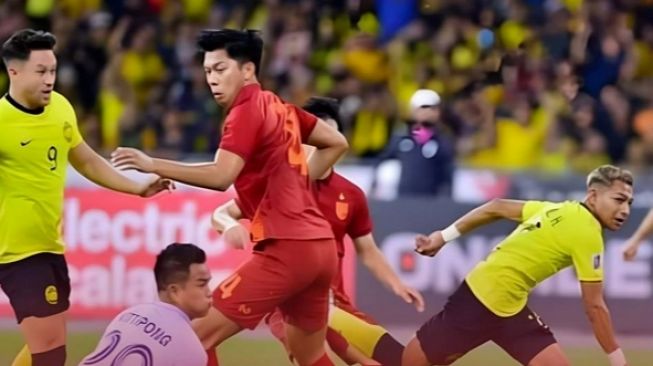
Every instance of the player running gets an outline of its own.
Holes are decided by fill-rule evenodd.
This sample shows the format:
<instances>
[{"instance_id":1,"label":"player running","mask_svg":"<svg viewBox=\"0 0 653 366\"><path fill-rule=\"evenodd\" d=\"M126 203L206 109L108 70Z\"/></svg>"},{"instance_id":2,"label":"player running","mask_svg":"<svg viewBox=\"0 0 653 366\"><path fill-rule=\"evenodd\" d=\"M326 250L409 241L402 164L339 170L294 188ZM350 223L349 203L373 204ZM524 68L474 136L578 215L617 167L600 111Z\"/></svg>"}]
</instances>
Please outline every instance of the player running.
<instances>
[{"instance_id":1,"label":"player running","mask_svg":"<svg viewBox=\"0 0 653 366\"><path fill-rule=\"evenodd\" d=\"M371 364L372 359L386 366L400 365L403 347L387 330L377 324L367 315L356 308L345 291L342 270L345 247L344 242L345 234L352 238L358 255L366 267L389 289L408 303L413 303L419 311L423 311L424 304L422 296L416 291L404 285L388 264L376 244L372 234L372 224L366 198L364 192L353 183L331 169L312 184L313 193L320 209L329 222L336 238L339 262L337 278L332 285L333 307L330 312L327 339L330 346L339 357L349 364ZM246 229L235 220L242 218L252 219L241 211L237 200L231 200L215 210L213 217L213 225L219 232L224 233L226 241L237 248L242 248L249 240L249 235ZM307 111L321 118L333 128L341 131L337 101L330 98L312 97L303 108ZM285 344L284 323L279 311L276 311L267 318L273 334ZM345 336L343 341L339 335Z\"/></svg>"},{"instance_id":2,"label":"player running","mask_svg":"<svg viewBox=\"0 0 653 366\"><path fill-rule=\"evenodd\" d=\"M519 226L467 275L463 283L449 299L443 310L423 325L407 346L403 356L403 366L449 365L473 349L492 340L523 365L545 366L570 365L550 330L527 305L528 295L536 285L568 266L573 265L580 283L583 303L597 339L606 354L612 366L626 366L626 359L615 338L610 315L603 297L603 278L604 246L601 229L618 230L629 216L633 197L633 177L629 171L605 164L591 172L587 179L587 193L584 202L567 201L562 203L531 201L495 200L471 211L444 230L416 238L416 252L432 257L447 243L476 228L500 219L508 219L519 222Z\"/></svg>"},{"instance_id":3,"label":"player running","mask_svg":"<svg viewBox=\"0 0 653 366\"><path fill-rule=\"evenodd\" d=\"M212 276L206 264L206 256L203 250L192 244L175 243L169 245L157 256L154 268L154 275L160 301L152 303L133 306L118 314L107 327L96 349L81 362L80 366L140 365L145 366L206 366L207 356L203 346L191 327L191 320L205 316L211 305L211 292L208 284Z\"/></svg>"},{"instance_id":4,"label":"player running","mask_svg":"<svg viewBox=\"0 0 653 366\"><path fill-rule=\"evenodd\" d=\"M214 306L206 317L196 321L195 328L209 354L209 364L216 365L214 347L245 328L253 329L265 315L280 307L288 324L288 342L293 354L301 366L333 365L324 350L330 284L337 270L337 253L330 225L320 211L310 191L310 179L322 176L348 149L347 141L342 135L314 116L282 100L271 92L262 90L257 80L263 44L257 32L225 29L203 31L197 43L204 52L204 66L207 80L216 101L228 110L219 149L213 162L198 165L151 158L136 149L120 148L112 154L115 166L150 172L192 185L224 191L233 183L240 199L241 208L252 216L252 239L256 244L252 258L219 285L214 294ZM307 165L302 142L317 148Z\"/></svg>"},{"instance_id":5,"label":"player running","mask_svg":"<svg viewBox=\"0 0 653 366\"><path fill-rule=\"evenodd\" d=\"M27 344L14 361L13 365L55 366L64 365L66 357L66 312L69 307L70 283L61 234L62 213L67 161L82 175L101 186L118 191L146 197L171 187L170 181L158 179L150 183L142 184L128 179L92 150L83 140L78 130L74 109L65 97L53 91L56 77L57 62L53 49L57 39L50 33L27 29L14 33L2 46L1 53L10 81L9 92L0 99L0 119L2 126L0 137L0 285L9 299L22 333Z\"/></svg>"}]
</instances>

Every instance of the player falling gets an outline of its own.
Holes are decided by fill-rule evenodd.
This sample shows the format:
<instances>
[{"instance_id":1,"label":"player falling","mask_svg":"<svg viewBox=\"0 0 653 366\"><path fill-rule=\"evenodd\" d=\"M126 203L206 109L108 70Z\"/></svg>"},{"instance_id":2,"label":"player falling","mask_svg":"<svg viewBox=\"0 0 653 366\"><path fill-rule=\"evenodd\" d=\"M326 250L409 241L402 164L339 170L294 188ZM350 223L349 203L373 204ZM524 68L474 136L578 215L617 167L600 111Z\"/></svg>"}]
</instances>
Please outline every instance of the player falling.
<instances>
[{"instance_id":1,"label":"player falling","mask_svg":"<svg viewBox=\"0 0 653 366\"><path fill-rule=\"evenodd\" d=\"M547 278L572 265L580 282L583 303L598 342L606 353L612 366L625 366L627 361L615 338L610 315L603 297L603 270L604 256L603 229L618 230L629 216L633 197L633 177L629 171L609 165L597 167L587 177L587 194L583 202L569 201L560 203L533 201L494 200L469 212L446 229L416 238L416 252L432 257L447 243L476 228L500 219L508 219L519 222L519 226L467 275L463 283L449 299L443 310L428 321L419 329L415 338L406 346L402 364L406 366L449 365L473 349L492 340L523 365L540 366L560 366L570 364L548 327L527 305L528 296L532 289Z\"/></svg>"},{"instance_id":2,"label":"player falling","mask_svg":"<svg viewBox=\"0 0 653 366\"><path fill-rule=\"evenodd\" d=\"M158 366L204 366L207 362L207 356L203 346L191 327L191 320L206 315L211 305L211 292L208 285L211 278L210 272L206 264L206 256L204 251L193 244L173 243L160 252L156 259L153 271L158 291L159 301L130 307L117 315L107 327L96 349L81 362L78 366L102 366L125 365Z\"/></svg>"},{"instance_id":3,"label":"player falling","mask_svg":"<svg viewBox=\"0 0 653 366\"><path fill-rule=\"evenodd\" d=\"M256 31L222 30L205 30L199 36L198 45L204 52L204 67L207 81L216 102L228 109L221 141L213 162L202 164L188 164L152 158L135 149L119 148L113 154L113 162L118 167L156 173L174 180L205 188L225 190L234 183L243 210L253 213L251 230L253 240L256 244L252 257L214 291L214 306L207 316L195 322L195 328L209 354L209 364L216 365L214 347L245 328L253 329L265 315L279 306L287 323L288 344L300 365L332 365L324 349L328 308L329 287L337 269L336 245L329 224L320 211L310 191L310 179L322 176L347 150L347 140L323 121L293 105L285 103L275 94L261 89L257 77L264 43ZM302 147L303 143L317 147L308 164Z\"/></svg>"}]
</instances>

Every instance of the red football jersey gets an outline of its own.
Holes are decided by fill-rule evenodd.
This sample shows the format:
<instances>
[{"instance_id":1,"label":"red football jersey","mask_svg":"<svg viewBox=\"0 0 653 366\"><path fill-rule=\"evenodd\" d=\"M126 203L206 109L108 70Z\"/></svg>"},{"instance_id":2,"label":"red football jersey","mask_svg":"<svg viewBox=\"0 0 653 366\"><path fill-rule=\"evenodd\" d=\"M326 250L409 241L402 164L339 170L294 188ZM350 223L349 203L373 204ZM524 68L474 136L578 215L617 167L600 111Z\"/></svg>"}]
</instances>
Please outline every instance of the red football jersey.
<instances>
[{"instance_id":1,"label":"red football jersey","mask_svg":"<svg viewBox=\"0 0 653 366\"><path fill-rule=\"evenodd\" d=\"M369 234L373 229L366 197L363 191L353 183L337 173L333 172L326 179L313 181L313 190L320 209L330 224L334 234L338 249L339 263L338 273L334 280L333 288L336 302L346 303L350 302L344 291L344 284L342 272L342 258L344 254L344 239L346 234L353 239Z\"/></svg>"},{"instance_id":2,"label":"red football jersey","mask_svg":"<svg viewBox=\"0 0 653 366\"><path fill-rule=\"evenodd\" d=\"M308 138L317 121L316 117L293 105L285 103L273 93L261 90L260 85L252 84L242 88L235 100L226 118L220 148L241 156L245 162L244 167L234 183L238 196L238 204L245 217L251 220L251 235L254 242L270 239L281 239L304 240L333 238L331 227L319 209L311 191L306 160L302 145Z\"/></svg>"}]
</instances>

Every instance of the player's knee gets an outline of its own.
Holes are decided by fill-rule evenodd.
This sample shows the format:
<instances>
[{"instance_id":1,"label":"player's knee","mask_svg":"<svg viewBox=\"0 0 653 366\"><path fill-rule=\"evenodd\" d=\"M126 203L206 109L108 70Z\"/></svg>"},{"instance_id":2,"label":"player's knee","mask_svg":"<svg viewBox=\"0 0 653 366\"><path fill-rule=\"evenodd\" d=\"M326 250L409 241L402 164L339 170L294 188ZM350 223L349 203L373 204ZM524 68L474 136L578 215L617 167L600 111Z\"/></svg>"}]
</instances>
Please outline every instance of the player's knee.
<instances>
[{"instance_id":1,"label":"player's knee","mask_svg":"<svg viewBox=\"0 0 653 366\"><path fill-rule=\"evenodd\" d=\"M405 348L403 352L402 359L402 366L430 366L431 364L428 359L421 347L419 340L415 336L408 344Z\"/></svg>"},{"instance_id":2,"label":"player's knee","mask_svg":"<svg viewBox=\"0 0 653 366\"><path fill-rule=\"evenodd\" d=\"M66 334L65 327L62 323L51 321L43 321L43 319L31 318L33 319L27 319L20 325L25 335L27 344L32 354L45 352L64 346L66 341Z\"/></svg>"},{"instance_id":3,"label":"player's knee","mask_svg":"<svg viewBox=\"0 0 653 366\"><path fill-rule=\"evenodd\" d=\"M548 346L541 351L534 357L528 362L528 366L570 366L571 364L567 358L559 345L556 343Z\"/></svg>"},{"instance_id":4,"label":"player's knee","mask_svg":"<svg viewBox=\"0 0 653 366\"><path fill-rule=\"evenodd\" d=\"M414 337L405 348L402 357L402 366L429 366L433 365L438 366L445 366L450 365L463 355L461 354L449 354L438 352L429 352L428 356L420 341L417 337Z\"/></svg>"},{"instance_id":5,"label":"player's knee","mask_svg":"<svg viewBox=\"0 0 653 366\"><path fill-rule=\"evenodd\" d=\"M202 318L196 319L192 321L192 328L206 350L213 349L225 340L242 330L236 323L227 318L215 308L211 308L208 314Z\"/></svg>"}]
</instances>

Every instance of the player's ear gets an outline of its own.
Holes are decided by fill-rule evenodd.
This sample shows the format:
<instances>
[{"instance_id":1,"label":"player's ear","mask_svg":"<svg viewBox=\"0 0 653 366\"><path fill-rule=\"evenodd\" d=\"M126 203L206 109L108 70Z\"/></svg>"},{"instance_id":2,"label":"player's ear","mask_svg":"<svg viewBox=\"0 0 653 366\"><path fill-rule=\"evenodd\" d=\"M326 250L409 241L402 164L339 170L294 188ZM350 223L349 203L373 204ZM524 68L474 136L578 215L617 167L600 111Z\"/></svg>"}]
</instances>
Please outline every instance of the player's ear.
<instances>
[{"instance_id":1,"label":"player's ear","mask_svg":"<svg viewBox=\"0 0 653 366\"><path fill-rule=\"evenodd\" d=\"M14 76L18 74L18 69L14 66L10 66L12 67L7 67L7 73Z\"/></svg>"},{"instance_id":2,"label":"player's ear","mask_svg":"<svg viewBox=\"0 0 653 366\"><path fill-rule=\"evenodd\" d=\"M174 298L175 297L178 295L181 289L182 288L178 285L180 284L172 283L174 284L170 284L167 288L167 291L170 297Z\"/></svg>"},{"instance_id":3,"label":"player's ear","mask_svg":"<svg viewBox=\"0 0 653 366\"><path fill-rule=\"evenodd\" d=\"M587 200L590 205L593 206L595 205L599 194L600 194L600 190L596 187L590 187L588 190Z\"/></svg>"},{"instance_id":4,"label":"player's ear","mask_svg":"<svg viewBox=\"0 0 653 366\"><path fill-rule=\"evenodd\" d=\"M250 81L254 79L255 78L256 68L253 62L247 62L243 64L242 68L244 75L244 77L246 81Z\"/></svg>"}]
</instances>

